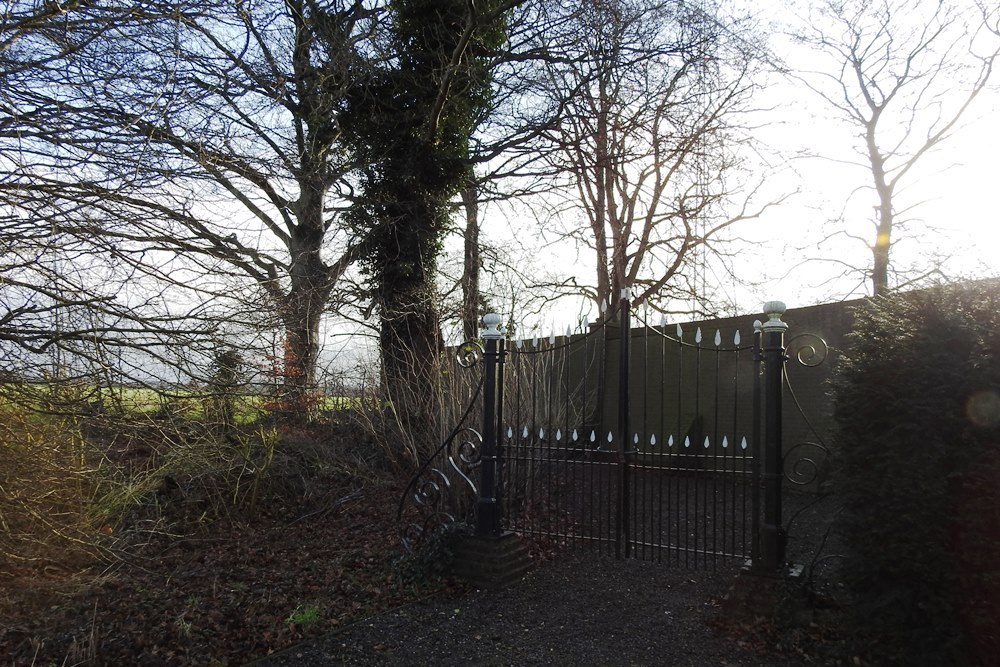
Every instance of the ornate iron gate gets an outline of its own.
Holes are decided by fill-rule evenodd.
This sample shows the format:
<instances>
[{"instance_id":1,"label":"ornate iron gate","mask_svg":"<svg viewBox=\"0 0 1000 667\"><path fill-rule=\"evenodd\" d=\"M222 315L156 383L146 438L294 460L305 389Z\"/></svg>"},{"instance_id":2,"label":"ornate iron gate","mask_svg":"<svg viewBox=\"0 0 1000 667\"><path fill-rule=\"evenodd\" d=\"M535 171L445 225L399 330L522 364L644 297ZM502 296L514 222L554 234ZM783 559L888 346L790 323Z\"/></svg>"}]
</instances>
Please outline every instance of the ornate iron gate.
<instances>
[{"instance_id":1,"label":"ornate iron gate","mask_svg":"<svg viewBox=\"0 0 1000 667\"><path fill-rule=\"evenodd\" d=\"M712 567L724 560L750 561L755 569L774 571L783 563L784 537L781 530L781 387L784 358L782 304L768 304L769 321L751 331L688 331L643 323L634 330L627 291L610 316L576 334L517 342L506 342L498 330L499 316L486 316L483 383L469 407L483 399L483 431L459 425L411 483L399 507L406 545L411 545L435 526L467 520L482 537L513 531L559 547L591 547L620 558L634 557L693 567ZM642 345L641 363L630 352Z\"/></svg>"}]
</instances>

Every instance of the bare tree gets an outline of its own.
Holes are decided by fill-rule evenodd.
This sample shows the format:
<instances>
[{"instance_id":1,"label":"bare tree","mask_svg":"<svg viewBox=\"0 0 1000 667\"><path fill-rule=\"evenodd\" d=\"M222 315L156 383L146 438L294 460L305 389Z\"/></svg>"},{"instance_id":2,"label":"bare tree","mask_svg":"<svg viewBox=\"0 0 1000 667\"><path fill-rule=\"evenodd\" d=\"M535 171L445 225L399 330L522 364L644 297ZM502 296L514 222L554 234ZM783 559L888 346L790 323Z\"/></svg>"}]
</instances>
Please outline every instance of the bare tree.
<instances>
[{"instance_id":1,"label":"bare tree","mask_svg":"<svg viewBox=\"0 0 1000 667\"><path fill-rule=\"evenodd\" d=\"M596 286L582 288L598 305L615 300L623 287L632 287L635 300L663 308L670 300L700 298L696 269L713 243L733 224L760 214L748 201L733 215L722 205L734 194L733 177L740 164L735 148L742 139L733 120L752 94L754 69L759 63L753 33L737 22L717 17L708 5L656 0L594 0L584 3L571 15L578 37L571 56L548 67L549 94L562 101L566 108L552 137L560 150L549 158L567 178L563 218L569 220L567 235L593 253Z\"/></svg>"},{"instance_id":2,"label":"bare tree","mask_svg":"<svg viewBox=\"0 0 1000 667\"><path fill-rule=\"evenodd\" d=\"M478 336L481 308L492 296L482 292L481 274L485 260L483 249L488 240L482 236L483 208L492 203L514 201L553 188L554 169L545 157L557 148L549 137L563 111L560 101L545 95L545 64L566 59L566 47L576 39L563 2L522 2L515 5L506 15L507 37L501 47L489 54L492 88L474 121L475 131L470 138L469 159L473 166L459 197L462 216L463 271L458 283L462 296L459 312L466 341Z\"/></svg>"},{"instance_id":3,"label":"bare tree","mask_svg":"<svg viewBox=\"0 0 1000 667\"><path fill-rule=\"evenodd\" d=\"M145 349L161 365L165 363L163 343L168 340L183 345L210 339L211 328L202 317L206 311L189 307L184 317L159 310L153 312L135 299L128 305L119 297L133 272L117 263L114 244L104 246L96 233L100 217L77 209L75 232L53 214L65 203L46 195L45 187L33 192L33 166L44 163L38 156L41 143L36 140L41 122L65 99L58 88L42 83L45 73L68 68L81 53L98 51L97 43L130 21L148 21L126 7L76 1L37 3L9 3L0 21L0 355L6 376L25 380L74 381L85 377L92 388L99 380L136 381L150 377L134 369L136 351Z\"/></svg>"},{"instance_id":4,"label":"bare tree","mask_svg":"<svg viewBox=\"0 0 1000 667\"><path fill-rule=\"evenodd\" d=\"M307 0L248 4L222 1L143 3L116 17L111 3L67 3L65 10L40 17L10 49L39 42L71 45L12 72L21 85L5 87L0 127L6 157L0 182L7 209L67 240L77 248L76 266L87 265L85 256L110 258L130 279L129 290L107 297L122 309L149 302L191 303L195 311L208 312L210 302L226 297L237 307L251 284L260 294L253 304L274 313L284 332L284 385L292 404L300 404L313 389L321 318L337 282L356 257L356 246L336 221L350 191L351 156L338 149L338 120L351 79L346 74L366 65L359 51L383 16L360 2L318 3ZM81 35L67 28L109 15L101 32ZM155 299L166 290L171 299Z\"/></svg>"},{"instance_id":5,"label":"bare tree","mask_svg":"<svg viewBox=\"0 0 1000 667\"><path fill-rule=\"evenodd\" d=\"M868 173L867 190L875 191L871 273L872 294L879 295L890 289L891 248L913 205L900 206L898 194L918 163L953 134L991 80L1000 47L996 28L1000 8L983 5L981 12L964 3L879 0L872 2L829 0L815 4L794 37L824 59L826 67L799 71L794 75L821 98L853 132L854 149L861 160L856 164Z\"/></svg>"}]
</instances>

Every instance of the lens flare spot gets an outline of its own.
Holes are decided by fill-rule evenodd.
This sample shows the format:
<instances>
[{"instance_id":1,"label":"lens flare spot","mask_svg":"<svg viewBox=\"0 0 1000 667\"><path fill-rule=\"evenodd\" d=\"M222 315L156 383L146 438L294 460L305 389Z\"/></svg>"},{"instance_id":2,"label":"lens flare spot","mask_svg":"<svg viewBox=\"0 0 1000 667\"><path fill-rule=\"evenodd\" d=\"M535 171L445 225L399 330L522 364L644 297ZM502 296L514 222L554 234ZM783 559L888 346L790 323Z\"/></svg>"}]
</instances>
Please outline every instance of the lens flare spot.
<instances>
[{"instance_id":1,"label":"lens flare spot","mask_svg":"<svg viewBox=\"0 0 1000 667\"><path fill-rule=\"evenodd\" d=\"M970 422L980 427L993 427L1000 424L1000 394L996 391L991 389L976 392L971 395L966 402L965 413Z\"/></svg>"}]
</instances>

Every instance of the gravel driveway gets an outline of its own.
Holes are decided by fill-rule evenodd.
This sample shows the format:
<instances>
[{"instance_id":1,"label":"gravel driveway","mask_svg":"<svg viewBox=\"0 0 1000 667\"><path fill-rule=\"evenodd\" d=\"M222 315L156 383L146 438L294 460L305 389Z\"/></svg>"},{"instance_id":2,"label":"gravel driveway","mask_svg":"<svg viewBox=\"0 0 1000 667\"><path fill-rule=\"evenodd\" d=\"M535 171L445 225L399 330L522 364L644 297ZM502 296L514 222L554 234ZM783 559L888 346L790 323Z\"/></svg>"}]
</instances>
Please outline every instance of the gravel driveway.
<instances>
[{"instance_id":1,"label":"gravel driveway","mask_svg":"<svg viewBox=\"0 0 1000 667\"><path fill-rule=\"evenodd\" d=\"M778 656L759 655L748 648L753 642L739 641L724 630L727 622L719 603L738 575L734 568L712 572L672 569L660 564L632 560L620 561L587 553L561 557L530 572L520 581L500 591L470 591L457 597L433 599L369 618L334 634L292 648L252 663L256 667L277 667L333 665L573 665L780 666L800 664Z\"/></svg>"}]
</instances>

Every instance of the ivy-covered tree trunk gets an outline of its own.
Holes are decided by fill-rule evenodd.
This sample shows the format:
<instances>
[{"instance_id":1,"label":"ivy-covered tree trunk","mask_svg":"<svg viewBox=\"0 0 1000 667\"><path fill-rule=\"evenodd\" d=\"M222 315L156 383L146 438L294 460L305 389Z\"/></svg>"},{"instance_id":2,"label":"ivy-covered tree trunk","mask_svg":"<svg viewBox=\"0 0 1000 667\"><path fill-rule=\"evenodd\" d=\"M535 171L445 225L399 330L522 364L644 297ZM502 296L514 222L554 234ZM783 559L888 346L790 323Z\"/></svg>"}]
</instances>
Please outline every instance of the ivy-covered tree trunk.
<instances>
[{"instance_id":1,"label":"ivy-covered tree trunk","mask_svg":"<svg viewBox=\"0 0 1000 667\"><path fill-rule=\"evenodd\" d=\"M355 229L365 237L364 266L371 279L380 319L380 354L384 387L398 429L396 434L405 453L414 458L436 446L440 432L436 420L440 398L438 363L441 351L440 321L436 283L436 261L454 210L453 201L469 178L468 143L478 115L488 101L491 82L487 56L501 45L505 34L504 15L496 0L472 4L464 0L400 0L393 4L392 40L398 57L377 67L341 121L345 134L352 138L355 151L369 164L361 187L362 197L351 214Z\"/></svg>"},{"instance_id":2,"label":"ivy-covered tree trunk","mask_svg":"<svg viewBox=\"0 0 1000 667\"><path fill-rule=\"evenodd\" d=\"M411 162L408 166L394 165L391 171L397 178L389 186L389 198L393 203L386 207L378 236L379 244L371 259L378 258L377 304L380 316L380 354L383 388L392 408L395 436L406 451L415 456L433 446L437 433L436 418L439 406L438 385L438 363L441 350L440 321L435 280L436 262L448 210L441 203L427 200L420 167ZM430 151L413 145L411 157Z\"/></svg>"},{"instance_id":3,"label":"ivy-covered tree trunk","mask_svg":"<svg viewBox=\"0 0 1000 667\"><path fill-rule=\"evenodd\" d=\"M480 286L481 255L480 248L480 220L479 215L478 188L475 182L470 181L462 190L462 200L465 213L465 219L462 288L462 306L461 315L465 342L475 340L479 334L479 324L481 299Z\"/></svg>"}]
</instances>

